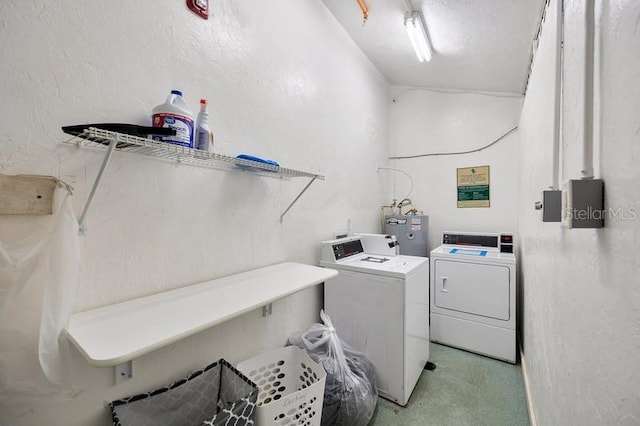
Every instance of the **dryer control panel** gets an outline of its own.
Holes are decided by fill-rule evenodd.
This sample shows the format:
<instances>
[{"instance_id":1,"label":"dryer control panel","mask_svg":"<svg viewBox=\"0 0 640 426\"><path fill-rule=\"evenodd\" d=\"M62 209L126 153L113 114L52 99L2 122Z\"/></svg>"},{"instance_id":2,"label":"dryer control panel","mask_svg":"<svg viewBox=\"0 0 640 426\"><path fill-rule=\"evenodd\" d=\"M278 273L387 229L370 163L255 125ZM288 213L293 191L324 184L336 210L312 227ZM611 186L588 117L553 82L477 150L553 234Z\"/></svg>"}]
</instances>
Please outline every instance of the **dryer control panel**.
<instances>
[{"instance_id":1,"label":"dryer control panel","mask_svg":"<svg viewBox=\"0 0 640 426\"><path fill-rule=\"evenodd\" d=\"M513 235L511 234L501 234L500 237L500 252L505 253L513 253Z\"/></svg>"},{"instance_id":2,"label":"dryer control panel","mask_svg":"<svg viewBox=\"0 0 640 426\"><path fill-rule=\"evenodd\" d=\"M513 253L513 234L502 234L461 233L453 232L444 232L442 242L443 244L453 246L466 246L478 248L484 248L493 249L505 253Z\"/></svg>"},{"instance_id":3,"label":"dryer control panel","mask_svg":"<svg viewBox=\"0 0 640 426\"><path fill-rule=\"evenodd\" d=\"M451 245L472 246L481 247L498 248L499 244L499 234L483 234L461 233L451 233L445 232L443 235L443 244Z\"/></svg>"}]
</instances>

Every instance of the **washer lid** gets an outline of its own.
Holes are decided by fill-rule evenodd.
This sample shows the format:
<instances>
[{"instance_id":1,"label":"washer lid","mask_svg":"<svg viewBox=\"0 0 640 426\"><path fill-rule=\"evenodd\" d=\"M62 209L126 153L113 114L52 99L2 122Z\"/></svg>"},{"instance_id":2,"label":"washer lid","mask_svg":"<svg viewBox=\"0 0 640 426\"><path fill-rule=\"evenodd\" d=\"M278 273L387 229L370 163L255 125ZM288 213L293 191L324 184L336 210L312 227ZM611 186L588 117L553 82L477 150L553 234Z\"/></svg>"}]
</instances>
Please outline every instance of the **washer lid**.
<instances>
[{"instance_id":1,"label":"washer lid","mask_svg":"<svg viewBox=\"0 0 640 426\"><path fill-rule=\"evenodd\" d=\"M364 254L354 256L326 266L336 269L348 270L356 272L360 272L392 277L403 278L422 265L428 262L428 258L424 257L400 255L396 256L387 256L373 255L364 253Z\"/></svg>"}]
</instances>

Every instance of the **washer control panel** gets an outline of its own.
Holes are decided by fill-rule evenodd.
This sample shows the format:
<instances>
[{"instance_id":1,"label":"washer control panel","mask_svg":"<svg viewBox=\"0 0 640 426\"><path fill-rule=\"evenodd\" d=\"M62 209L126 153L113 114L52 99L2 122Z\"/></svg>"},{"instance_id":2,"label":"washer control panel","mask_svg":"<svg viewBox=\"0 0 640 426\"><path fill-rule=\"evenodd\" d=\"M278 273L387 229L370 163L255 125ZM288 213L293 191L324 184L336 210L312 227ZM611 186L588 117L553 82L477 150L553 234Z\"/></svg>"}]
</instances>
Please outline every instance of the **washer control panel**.
<instances>
[{"instance_id":1,"label":"washer control panel","mask_svg":"<svg viewBox=\"0 0 640 426\"><path fill-rule=\"evenodd\" d=\"M354 255L359 254L364 252L361 240L357 238L357 240L340 243L333 245L333 251L335 260L340 260Z\"/></svg>"},{"instance_id":2,"label":"washer control panel","mask_svg":"<svg viewBox=\"0 0 640 426\"><path fill-rule=\"evenodd\" d=\"M326 262L336 263L336 262L365 252L364 250L361 238L356 236L357 237L346 237L334 240L324 241L321 243L322 249L322 254L321 261Z\"/></svg>"}]
</instances>

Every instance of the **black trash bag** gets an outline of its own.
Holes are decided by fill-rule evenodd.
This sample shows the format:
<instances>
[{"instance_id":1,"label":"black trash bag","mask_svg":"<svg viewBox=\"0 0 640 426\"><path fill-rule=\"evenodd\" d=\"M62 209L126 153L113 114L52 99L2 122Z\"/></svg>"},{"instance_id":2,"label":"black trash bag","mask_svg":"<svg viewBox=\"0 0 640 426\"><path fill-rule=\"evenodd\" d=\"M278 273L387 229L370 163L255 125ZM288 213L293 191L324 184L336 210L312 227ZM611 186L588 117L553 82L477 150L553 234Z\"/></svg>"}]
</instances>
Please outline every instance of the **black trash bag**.
<instances>
[{"instance_id":1,"label":"black trash bag","mask_svg":"<svg viewBox=\"0 0 640 426\"><path fill-rule=\"evenodd\" d=\"M314 324L305 332L300 335L293 335L288 338L290 343L306 350L311 358L323 366L326 373L326 379L321 422L322 426L336 425L341 426L366 426L372 418L376 406L378 394L376 384L374 367L365 354L361 353L339 338L328 315L321 311L320 315L324 324Z\"/></svg>"}]
</instances>

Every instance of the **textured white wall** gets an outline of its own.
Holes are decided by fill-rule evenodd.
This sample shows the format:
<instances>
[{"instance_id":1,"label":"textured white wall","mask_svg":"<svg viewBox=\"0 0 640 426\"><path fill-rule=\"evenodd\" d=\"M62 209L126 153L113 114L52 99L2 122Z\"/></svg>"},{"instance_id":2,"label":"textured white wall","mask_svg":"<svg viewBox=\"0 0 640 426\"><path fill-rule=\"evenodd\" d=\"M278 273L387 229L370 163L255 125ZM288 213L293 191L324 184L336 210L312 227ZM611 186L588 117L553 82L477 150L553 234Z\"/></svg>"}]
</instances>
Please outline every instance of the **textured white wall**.
<instances>
[{"instance_id":1,"label":"textured white wall","mask_svg":"<svg viewBox=\"0 0 640 426\"><path fill-rule=\"evenodd\" d=\"M583 425L640 424L640 365L637 357L640 346L640 299L638 249L640 237L640 194L637 189L640 155L640 84L637 78L640 67L639 3L626 1L597 2L596 70L595 163L596 176L605 179L606 207L618 213L607 218L605 229L563 229L558 223L541 223L539 212L533 211L533 203L540 198L540 191L551 185L551 166L553 123L553 83L554 73L556 1L552 1L536 60L520 123L519 166L520 170L518 211L524 298L523 350L532 392L530 396L539 425L579 424ZM565 53L562 162L562 175L566 178L579 178L582 162L584 51L584 1L565 1Z\"/></svg>"},{"instance_id":2,"label":"textured white wall","mask_svg":"<svg viewBox=\"0 0 640 426\"><path fill-rule=\"evenodd\" d=\"M182 89L193 110L201 96L211 99L210 119L219 151L229 154L248 153L274 159L284 166L325 174L327 180L315 182L280 224L278 218L307 182L306 178L286 181L178 165L147 158L116 153L88 217L88 234L82 238L83 260L76 310L88 309L282 261L294 261L317 264L320 240L332 237L333 230L346 227L349 219L355 229L374 229L377 225L377 207L384 201L382 181L375 168L388 162L388 118L387 83L347 36L320 1L212 1L212 18L205 22L187 10L184 1L84 2L7 0L0 3L0 117L0 173L50 173L72 183L76 189L74 208L80 214L103 155L60 146L62 125L103 122L148 123L152 107L162 102L172 88ZM75 401L59 404L41 404L0 413L0 425L96 425L108 423L103 402L156 387L223 357L234 363L285 343L288 333L304 328L317 319L321 301L319 286L274 304L274 315L264 319L258 310L136 360L133 380L112 387L113 370L90 367L76 351L72 360L80 386L87 388ZM1 218L0 238L18 225L28 226L30 218Z\"/></svg>"},{"instance_id":3,"label":"textured white wall","mask_svg":"<svg viewBox=\"0 0 640 426\"><path fill-rule=\"evenodd\" d=\"M477 153L449 156L437 156L391 161L392 167L402 170L410 174L413 180L413 190L409 198L430 217L429 233L430 248L435 248L440 242L443 231L516 232L516 168L517 134L511 134L490 148ZM520 97L467 93L445 92L413 88L393 87L394 100L390 109L391 156L406 156L431 153L467 151L487 145L517 125L522 101ZM456 168L490 165L490 208L457 208ZM384 171L394 176L394 184L389 192L388 205L394 197L400 201L410 189L409 179L399 173Z\"/></svg>"}]
</instances>

